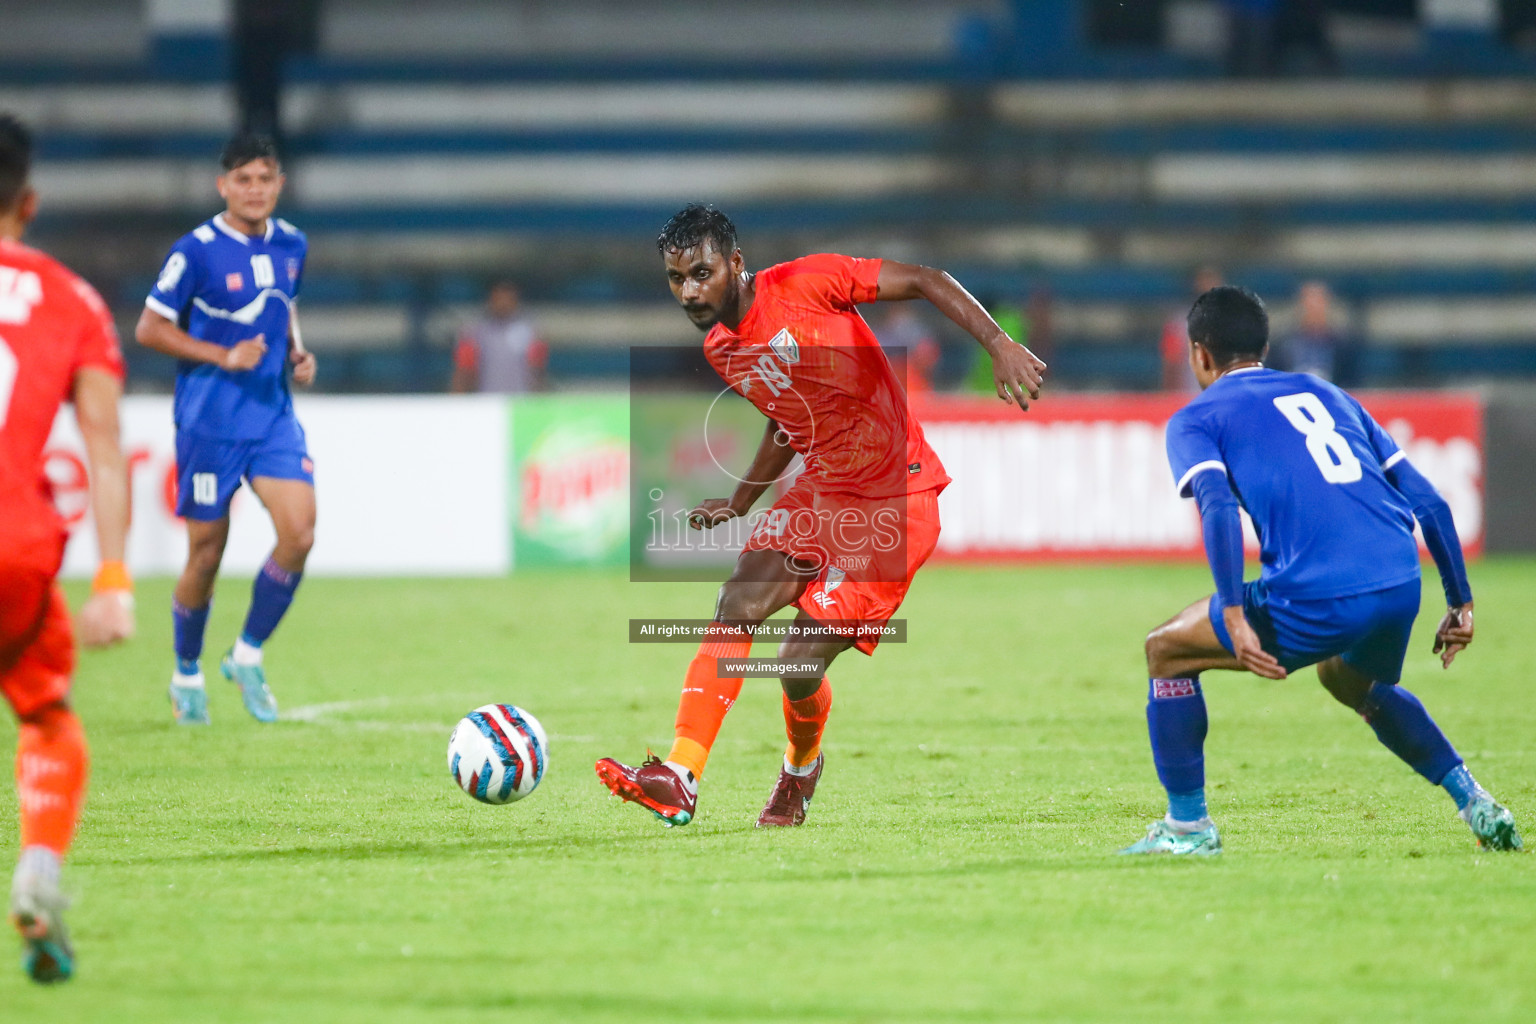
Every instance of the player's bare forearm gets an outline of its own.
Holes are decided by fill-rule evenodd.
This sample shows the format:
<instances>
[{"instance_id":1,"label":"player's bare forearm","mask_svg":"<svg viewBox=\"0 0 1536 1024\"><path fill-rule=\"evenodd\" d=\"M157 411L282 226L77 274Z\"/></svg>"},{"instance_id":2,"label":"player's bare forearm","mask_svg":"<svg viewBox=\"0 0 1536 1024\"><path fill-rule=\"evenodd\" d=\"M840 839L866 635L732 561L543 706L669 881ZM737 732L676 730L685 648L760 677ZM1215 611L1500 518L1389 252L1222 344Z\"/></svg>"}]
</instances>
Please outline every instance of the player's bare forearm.
<instances>
[{"instance_id":1,"label":"player's bare forearm","mask_svg":"<svg viewBox=\"0 0 1536 1024\"><path fill-rule=\"evenodd\" d=\"M133 637L135 629L131 583L124 561L131 510L128 464L120 445L118 407L122 386L115 375L99 368L85 367L76 374L73 391L76 414L87 455L91 484L91 497L101 562L93 587L93 594L80 610L77 620L79 638L85 647L102 647Z\"/></svg>"},{"instance_id":2,"label":"player's bare forearm","mask_svg":"<svg viewBox=\"0 0 1536 1024\"><path fill-rule=\"evenodd\" d=\"M296 310L291 310L290 315L288 335L290 361L293 365L293 379L295 383L306 387L313 384L317 370L317 362L315 357L304 345L301 334Z\"/></svg>"},{"instance_id":3,"label":"player's bare forearm","mask_svg":"<svg viewBox=\"0 0 1536 1024\"><path fill-rule=\"evenodd\" d=\"M135 330L135 339L145 347L182 360L211 364L232 371L249 370L259 363L266 348L263 336L241 341L231 348L192 337L167 318L147 308L142 313Z\"/></svg>"},{"instance_id":4,"label":"player's bare forearm","mask_svg":"<svg viewBox=\"0 0 1536 1024\"><path fill-rule=\"evenodd\" d=\"M746 515L761 496L792 462L796 453L781 436L777 422L769 419L757 452L752 463L729 499L715 498L707 499L691 510L688 517L689 525L694 529L710 528L737 517Z\"/></svg>"},{"instance_id":5,"label":"player's bare forearm","mask_svg":"<svg viewBox=\"0 0 1536 1024\"><path fill-rule=\"evenodd\" d=\"M218 365L227 350L222 346L193 338L169 319L146 308L142 313L135 330L135 338L141 345L175 358Z\"/></svg>"},{"instance_id":6,"label":"player's bare forearm","mask_svg":"<svg viewBox=\"0 0 1536 1024\"><path fill-rule=\"evenodd\" d=\"M79 371L76 377L73 397L90 473L92 507L101 560L105 562L122 562L125 556L127 535L131 516L131 498L127 461L120 444L118 406L122 386L115 376L104 370L88 367Z\"/></svg>"},{"instance_id":7,"label":"player's bare forearm","mask_svg":"<svg viewBox=\"0 0 1536 1024\"><path fill-rule=\"evenodd\" d=\"M738 514L745 515L774 481L778 478L794 459L796 453L782 436L778 423L769 419L752 463L733 493L730 503Z\"/></svg>"},{"instance_id":8,"label":"player's bare forearm","mask_svg":"<svg viewBox=\"0 0 1536 1024\"><path fill-rule=\"evenodd\" d=\"M1242 604L1222 608L1223 620L1232 644L1233 655L1244 669L1265 678L1278 679L1286 678L1288 673L1273 655L1264 650L1259 639L1246 619Z\"/></svg>"},{"instance_id":9,"label":"player's bare forearm","mask_svg":"<svg viewBox=\"0 0 1536 1024\"><path fill-rule=\"evenodd\" d=\"M924 298L949 319L975 338L991 355L1004 343L1011 340L981 304L948 273L935 268L883 259L878 281L878 299L882 301L898 301Z\"/></svg>"},{"instance_id":10,"label":"player's bare forearm","mask_svg":"<svg viewBox=\"0 0 1536 1024\"><path fill-rule=\"evenodd\" d=\"M1046 364L1007 334L981 304L949 274L934 268L884 259L878 278L877 299L884 301L923 298L974 338L992 358L996 389L1000 398L1016 402L1022 410L1028 408L1028 399L1038 398Z\"/></svg>"}]
</instances>

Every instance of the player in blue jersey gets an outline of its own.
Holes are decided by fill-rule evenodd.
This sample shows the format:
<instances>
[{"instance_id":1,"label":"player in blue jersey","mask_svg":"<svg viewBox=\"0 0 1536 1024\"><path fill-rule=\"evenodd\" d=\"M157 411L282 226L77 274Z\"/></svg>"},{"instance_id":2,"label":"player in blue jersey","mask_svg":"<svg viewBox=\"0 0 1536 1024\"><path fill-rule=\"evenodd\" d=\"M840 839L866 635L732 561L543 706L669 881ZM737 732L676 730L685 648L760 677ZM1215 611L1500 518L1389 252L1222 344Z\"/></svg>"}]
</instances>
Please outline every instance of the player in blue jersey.
<instances>
[{"instance_id":1,"label":"player in blue jersey","mask_svg":"<svg viewBox=\"0 0 1536 1024\"><path fill-rule=\"evenodd\" d=\"M1168 794L1168 814L1123 853L1215 854L1222 848L1205 803L1203 745L1208 723L1198 675L1206 669L1244 669L1273 680L1313 663L1327 692L1363 717L1383 744L1431 783L1446 788L1483 849L1519 850L1521 843L1512 814L1482 789L1418 700L1398 683L1421 593L1419 554L1412 527L1416 517L1441 576L1448 607L1436 630L1433 648L1445 667L1473 640L1473 599L1448 505L1353 397L1315 376L1267 370L1268 318L1260 299L1245 289L1221 286L1201 294L1189 314L1190 362L1204 392L1172 418L1167 429L1167 453L1180 493L1196 499L1217 594L1195 603L1151 633L1145 643L1150 682L1147 718L1156 770ZM1240 507L1248 511L1260 539L1260 579L1244 584Z\"/></svg>"},{"instance_id":2,"label":"player in blue jersey","mask_svg":"<svg viewBox=\"0 0 1536 1024\"><path fill-rule=\"evenodd\" d=\"M240 686L246 709L261 722L274 722L278 713L262 668L262 647L290 606L312 544L316 514L312 462L292 402L288 380L304 386L313 382L317 363L302 345L295 308L308 246L304 234L273 215L285 181L274 144L265 137L245 135L232 139L223 152L217 186L227 208L177 241L169 254L135 330L138 342L179 359L174 402L177 435L178 513L187 520L189 558L174 591L173 612L176 664L169 693L177 722L190 725L209 722L205 687L199 661L216 578L228 535L230 501L243 480L248 484L272 516L277 545L256 577L244 630L220 665L224 675Z\"/></svg>"}]
</instances>

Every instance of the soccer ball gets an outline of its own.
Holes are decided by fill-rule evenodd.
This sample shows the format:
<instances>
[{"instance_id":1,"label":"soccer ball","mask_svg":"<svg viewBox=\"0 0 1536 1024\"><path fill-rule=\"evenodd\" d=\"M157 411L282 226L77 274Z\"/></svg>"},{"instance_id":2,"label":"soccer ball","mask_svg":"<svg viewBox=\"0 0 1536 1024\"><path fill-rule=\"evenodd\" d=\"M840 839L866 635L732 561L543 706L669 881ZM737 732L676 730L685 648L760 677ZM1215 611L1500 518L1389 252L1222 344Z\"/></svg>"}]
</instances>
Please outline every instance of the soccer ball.
<instances>
[{"instance_id":1,"label":"soccer ball","mask_svg":"<svg viewBox=\"0 0 1536 1024\"><path fill-rule=\"evenodd\" d=\"M547 741L544 729L533 715L511 704L490 704L469 712L456 726L450 738L447 753L448 768L457 783L467 794L484 803L505 804L527 797L541 781L547 765Z\"/></svg>"}]
</instances>

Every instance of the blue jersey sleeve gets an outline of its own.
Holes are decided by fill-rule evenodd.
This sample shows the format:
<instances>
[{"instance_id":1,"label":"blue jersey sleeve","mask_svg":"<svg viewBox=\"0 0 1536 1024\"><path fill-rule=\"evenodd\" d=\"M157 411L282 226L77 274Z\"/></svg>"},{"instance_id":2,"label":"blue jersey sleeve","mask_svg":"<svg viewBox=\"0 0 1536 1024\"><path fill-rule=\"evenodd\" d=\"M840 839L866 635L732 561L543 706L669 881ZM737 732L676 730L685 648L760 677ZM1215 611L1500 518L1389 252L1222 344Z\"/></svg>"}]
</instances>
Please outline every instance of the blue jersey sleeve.
<instances>
[{"instance_id":1,"label":"blue jersey sleeve","mask_svg":"<svg viewBox=\"0 0 1536 1024\"><path fill-rule=\"evenodd\" d=\"M1206 424L1187 407L1174 415L1168 424L1165 443L1168 460L1180 497L1192 497L1191 481L1198 474L1209 471L1219 471L1225 477L1227 470L1221 450Z\"/></svg>"},{"instance_id":2,"label":"blue jersey sleeve","mask_svg":"<svg viewBox=\"0 0 1536 1024\"><path fill-rule=\"evenodd\" d=\"M1379 462L1385 469L1404 458L1404 453L1395 441L1362 406L1355 397L1340 389L1338 393L1343 396L1354 409L1359 417L1371 447Z\"/></svg>"},{"instance_id":3,"label":"blue jersey sleeve","mask_svg":"<svg viewBox=\"0 0 1536 1024\"><path fill-rule=\"evenodd\" d=\"M298 255L294 259L296 264L292 278L292 298L297 299L301 291L304 272L307 265L307 237L302 242Z\"/></svg>"},{"instance_id":4,"label":"blue jersey sleeve","mask_svg":"<svg viewBox=\"0 0 1536 1024\"><path fill-rule=\"evenodd\" d=\"M1203 541L1221 607L1241 606L1243 602L1243 578L1244 556L1242 530L1238 503L1225 476L1214 473L1196 473L1190 482L1201 516Z\"/></svg>"},{"instance_id":5,"label":"blue jersey sleeve","mask_svg":"<svg viewBox=\"0 0 1536 1024\"><path fill-rule=\"evenodd\" d=\"M1471 601L1472 595L1460 542L1449 506L1429 481L1405 458L1396 458L1386 473L1388 481L1411 503L1414 516L1419 520L1427 546L1440 574L1448 607L1459 607Z\"/></svg>"},{"instance_id":6,"label":"blue jersey sleeve","mask_svg":"<svg viewBox=\"0 0 1536 1024\"><path fill-rule=\"evenodd\" d=\"M190 237L179 241L166 259L154 286L146 299L146 306L170 320L179 321L197 292L206 274L204 259L205 246Z\"/></svg>"}]
</instances>

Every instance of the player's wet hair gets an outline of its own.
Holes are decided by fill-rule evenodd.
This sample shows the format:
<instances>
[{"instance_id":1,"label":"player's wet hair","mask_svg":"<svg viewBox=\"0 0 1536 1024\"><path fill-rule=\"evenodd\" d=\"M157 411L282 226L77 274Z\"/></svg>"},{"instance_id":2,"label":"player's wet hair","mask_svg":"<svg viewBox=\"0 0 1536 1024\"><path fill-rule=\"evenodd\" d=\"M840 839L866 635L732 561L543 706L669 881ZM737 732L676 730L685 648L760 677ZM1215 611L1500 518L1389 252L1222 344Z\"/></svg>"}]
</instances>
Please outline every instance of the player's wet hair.
<instances>
[{"instance_id":1,"label":"player's wet hair","mask_svg":"<svg viewBox=\"0 0 1536 1024\"><path fill-rule=\"evenodd\" d=\"M728 258L738 247L736 228L730 218L712 205L690 204L674 215L667 221L657 239L657 250L664 254L670 251L683 251L698 246L706 240L713 242L717 252Z\"/></svg>"},{"instance_id":2,"label":"player's wet hair","mask_svg":"<svg viewBox=\"0 0 1536 1024\"><path fill-rule=\"evenodd\" d=\"M1220 285L1205 292L1197 298L1187 317L1187 328L1190 341L1204 346L1219 366L1225 366L1236 360L1261 358L1269 339L1269 326L1267 312L1263 302L1254 292L1238 286Z\"/></svg>"},{"instance_id":3,"label":"player's wet hair","mask_svg":"<svg viewBox=\"0 0 1536 1024\"><path fill-rule=\"evenodd\" d=\"M0 210L9 210L20 196L28 181L30 170L32 147L31 136L25 126L11 114L0 114Z\"/></svg>"},{"instance_id":4,"label":"player's wet hair","mask_svg":"<svg viewBox=\"0 0 1536 1024\"><path fill-rule=\"evenodd\" d=\"M227 142L220 155L220 164L225 171L231 171L254 160L267 159L280 167L281 162L275 141L269 136L250 133L242 133L232 138Z\"/></svg>"}]
</instances>

